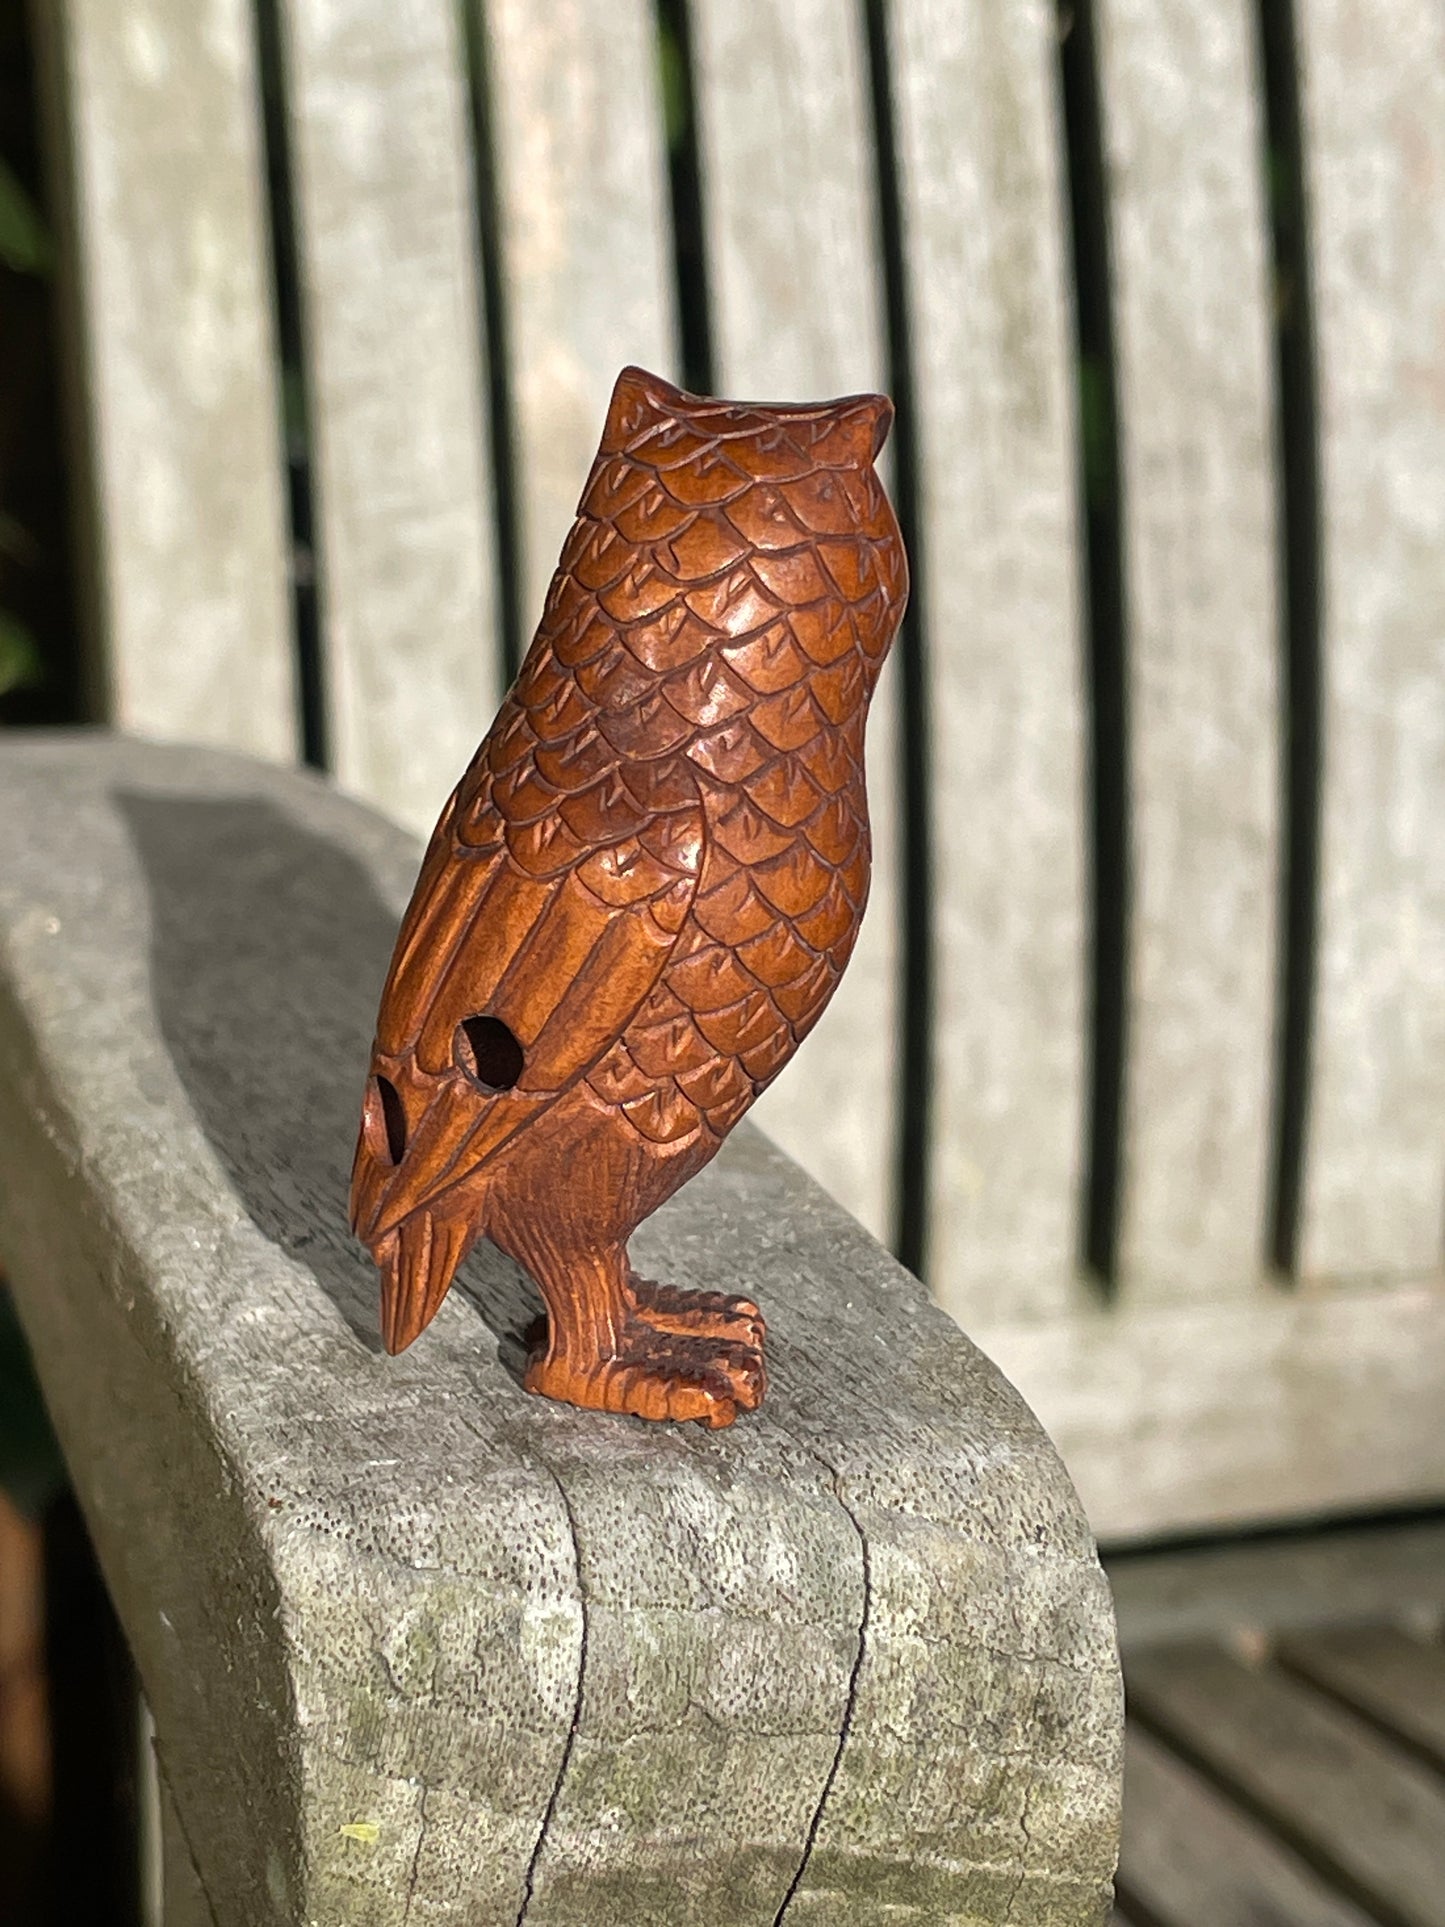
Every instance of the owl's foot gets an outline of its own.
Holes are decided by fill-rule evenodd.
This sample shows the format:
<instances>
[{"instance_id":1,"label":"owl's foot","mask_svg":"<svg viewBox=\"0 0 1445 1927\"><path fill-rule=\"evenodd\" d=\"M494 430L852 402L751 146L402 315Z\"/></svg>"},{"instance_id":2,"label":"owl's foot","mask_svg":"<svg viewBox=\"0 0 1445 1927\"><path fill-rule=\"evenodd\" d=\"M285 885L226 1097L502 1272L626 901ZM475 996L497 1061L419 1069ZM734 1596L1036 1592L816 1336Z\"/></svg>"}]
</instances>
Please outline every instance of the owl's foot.
<instances>
[{"instance_id":1,"label":"owl's foot","mask_svg":"<svg viewBox=\"0 0 1445 1927\"><path fill-rule=\"evenodd\" d=\"M564 1354L551 1355L545 1345L532 1355L524 1380L526 1390L588 1409L633 1415L652 1420L699 1421L714 1429L731 1425L741 1411L756 1409L767 1387L761 1347L724 1338L671 1334L639 1321L625 1332L621 1354L579 1367Z\"/></svg>"},{"instance_id":2,"label":"owl's foot","mask_svg":"<svg viewBox=\"0 0 1445 1927\"><path fill-rule=\"evenodd\" d=\"M634 1316L658 1332L686 1338L720 1338L761 1350L766 1337L766 1323L758 1306L750 1298L717 1292L687 1291L645 1279L630 1271L628 1281Z\"/></svg>"}]
</instances>

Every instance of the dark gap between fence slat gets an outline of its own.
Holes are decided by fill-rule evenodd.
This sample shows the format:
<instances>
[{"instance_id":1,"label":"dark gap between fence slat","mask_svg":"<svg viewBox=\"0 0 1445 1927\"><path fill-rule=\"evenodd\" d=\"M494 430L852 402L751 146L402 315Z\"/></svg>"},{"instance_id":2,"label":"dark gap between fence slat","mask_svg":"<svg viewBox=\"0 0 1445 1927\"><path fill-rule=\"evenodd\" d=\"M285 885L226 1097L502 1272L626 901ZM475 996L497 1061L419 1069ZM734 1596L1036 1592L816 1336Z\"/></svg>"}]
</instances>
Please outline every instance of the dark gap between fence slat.
<instances>
[{"instance_id":1,"label":"dark gap between fence slat","mask_svg":"<svg viewBox=\"0 0 1445 1927\"><path fill-rule=\"evenodd\" d=\"M68 92L61 22L39 18L40 10L13 4L0 10L0 151L39 219L39 233L17 237L29 270L0 268L0 419L4 424L0 477L0 621L18 622L33 640L37 660L7 688L0 673L0 726L62 726L103 719L106 703L97 645L99 595L88 523L95 511L83 480L95 472L83 391L74 227L74 173L67 132Z\"/></svg>"},{"instance_id":2,"label":"dark gap between fence slat","mask_svg":"<svg viewBox=\"0 0 1445 1927\"><path fill-rule=\"evenodd\" d=\"M1306 1136L1316 960L1322 709L1319 462L1307 196L1297 48L1292 0L1259 0L1257 19L1264 100L1265 164L1273 244L1278 479L1278 576L1281 596L1282 858L1279 890L1280 926L1272 1171L1267 1228L1269 1262L1286 1277L1296 1269Z\"/></svg>"},{"instance_id":3,"label":"dark gap between fence slat","mask_svg":"<svg viewBox=\"0 0 1445 1927\"><path fill-rule=\"evenodd\" d=\"M683 387L696 395L716 394L707 264L706 237L691 30L688 0L657 0L655 10L660 89L664 114L677 312L678 339Z\"/></svg>"},{"instance_id":4,"label":"dark gap between fence slat","mask_svg":"<svg viewBox=\"0 0 1445 1927\"><path fill-rule=\"evenodd\" d=\"M293 630L303 761L318 770L330 767L324 678L321 657L321 583L315 531L309 367L306 350L304 301L298 256L296 212L283 39L278 0L255 0L255 23L268 196L267 207L281 376L282 437L286 467Z\"/></svg>"},{"instance_id":5,"label":"dark gap between fence slat","mask_svg":"<svg viewBox=\"0 0 1445 1927\"><path fill-rule=\"evenodd\" d=\"M465 58L479 261L478 287L491 464L491 496L496 565L497 640L504 684L510 684L519 669L527 639L522 598L515 426L511 383L510 320L506 295L499 189L494 144L488 52L480 0L459 0L459 20Z\"/></svg>"},{"instance_id":6,"label":"dark gap between fence slat","mask_svg":"<svg viewBox=\"0 0 1445 1927\"><path fill-rule=\"evenodd\" d=\"M926 642L927 564L921 518L916 391L905 264L906 249L891 71L887 0L861 0L868 66L885 305L889 385L897 416L893 433L895 506L910 559L912 585L909 606L894 650L898 658L901 857L899 868L902 953L893 1247L901 1262L921 1278L927 1276L933 1077L933 961L930 760Z\"/></svg>"},{"instance_id":7,"label":"dark gap between fence slat","mask_svg":"<svg viewBox=\"0 0 1445 1927\"><path fill-rule=\"evenodd\" d=\"M1090 711L1090 781L1091 940L1089 1101L1084 1163L1082 1260L1107 1289L1115 1283L1121 1175L1130 907L1128 755L1127 646L1123 580L1123 525L1107 196L1100 92L1091 0L1058 0L1060 64L1076 306L1079 438L1085 543L1085 632Z\"/></svg>"}]
</instances>

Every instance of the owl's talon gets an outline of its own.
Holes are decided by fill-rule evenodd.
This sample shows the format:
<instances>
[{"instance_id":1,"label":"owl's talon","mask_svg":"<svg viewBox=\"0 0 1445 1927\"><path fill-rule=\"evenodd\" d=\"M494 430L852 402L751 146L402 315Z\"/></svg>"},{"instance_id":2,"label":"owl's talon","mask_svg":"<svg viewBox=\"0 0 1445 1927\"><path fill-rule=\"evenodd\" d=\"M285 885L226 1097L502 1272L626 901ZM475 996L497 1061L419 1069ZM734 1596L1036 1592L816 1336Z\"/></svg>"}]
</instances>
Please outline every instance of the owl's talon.
<instances>
[{"instance_id":1,"label":"owl's talon","mask_svg":"<svg viewBox=\"0 0 1445 1927\"><path fill-rule=\"evenodd\" d=\"M526 1390L584 1408L656 1419L699 1421L715 1430L732 1424L740 1412L756 1409L766 1392L766 1370L760 1346L723 1338L668 1334L644 1323L630 1328L621 1354L580 1368L564 1354L551 1356L544 1346L532 1355L524 1380Z\"/></svg>"},{"instance_id":2,"label":"owl's talon","mask_svg":"<svg viewBox=\"0 0 1445 1927\"><path fill-rule=\"evenodd\" d=\"M634 1315L657 1332L687 1339L723 1339L761 1350L766 1338L767 1325L759 1307L750 1298L718 1292L688 1291L643 1278L632 1272L628 1281Z\"/></svg>"}]
</instances>

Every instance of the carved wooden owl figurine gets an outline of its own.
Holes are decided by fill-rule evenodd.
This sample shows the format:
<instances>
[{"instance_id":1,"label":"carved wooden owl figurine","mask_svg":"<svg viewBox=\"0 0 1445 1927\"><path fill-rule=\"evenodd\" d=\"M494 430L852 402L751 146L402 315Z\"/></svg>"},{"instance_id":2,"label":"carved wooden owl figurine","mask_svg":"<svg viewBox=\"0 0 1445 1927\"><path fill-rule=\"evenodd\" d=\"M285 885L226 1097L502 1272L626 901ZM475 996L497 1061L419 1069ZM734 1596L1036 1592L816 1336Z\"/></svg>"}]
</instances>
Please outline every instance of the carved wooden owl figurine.
<instances>
[{"instance_id":1,"label":"carved wooden owl figurine","mask_svg":"<svg viewBox=\"0 0 1445 1927\"><path fill-rule=\"evenodd\" d=\"M392 1353L410 1344L432 1318L469 1246L484 1234L533 1276L547 1305L547 1331L526 1372L529 1390L606 1411L727 1425L764 1395L764 1319L744 1297L683 1292L638 1278L626 1257L631 1231L714 1156L727 1133L787 1062L826 1006L854 946L869 886L870 854L863 753L867 706L906 603L907 569L899 528L873 467L893 419L888 400L866 395L817 406L775 407L697 399L636 368L618 377L597 456L522 670L433 833L384 988L353 1176L351 1221L382 1269L382 1335Z\"/></svg>"}]
</instances>

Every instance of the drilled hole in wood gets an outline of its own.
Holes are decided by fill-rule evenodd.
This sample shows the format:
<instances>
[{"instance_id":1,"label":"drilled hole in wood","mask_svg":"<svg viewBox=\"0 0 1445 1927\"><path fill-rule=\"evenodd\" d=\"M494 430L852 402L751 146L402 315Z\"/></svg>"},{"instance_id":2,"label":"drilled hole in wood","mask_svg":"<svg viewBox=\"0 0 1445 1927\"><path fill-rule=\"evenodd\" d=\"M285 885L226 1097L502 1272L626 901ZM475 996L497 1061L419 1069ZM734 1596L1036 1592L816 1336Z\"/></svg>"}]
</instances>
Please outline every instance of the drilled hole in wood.
<instances>
[{"instance_id":1,"label":"drilled hole in wood","mask_svg":"<svg viewBox=\"0 0 1445 1927\"><path fill-rule=\"evenodd\" d=\"M383 1076L375 1075L372 1080L371 1100L367 1107L367 1132L373 1152L377 1157L394 1166L400 1162L406 1151L407 1127L404 1107L395 1086Z\"/></svg>"},{"instance_id":2,"label":"drilled hole in wood","mask_svg":"<svg viewBox=\"0 0 1445 1927\"><path fill-rule=\"evenodd\" d=\"M524 1065L524 1054L520 1043L507 1025L496 1017L474 1016L463 1020L457 1027L455 1053L458 1064L484 1090L490 1093L511 1089L519 1079Z\"/></svg>"}]
</instances>

